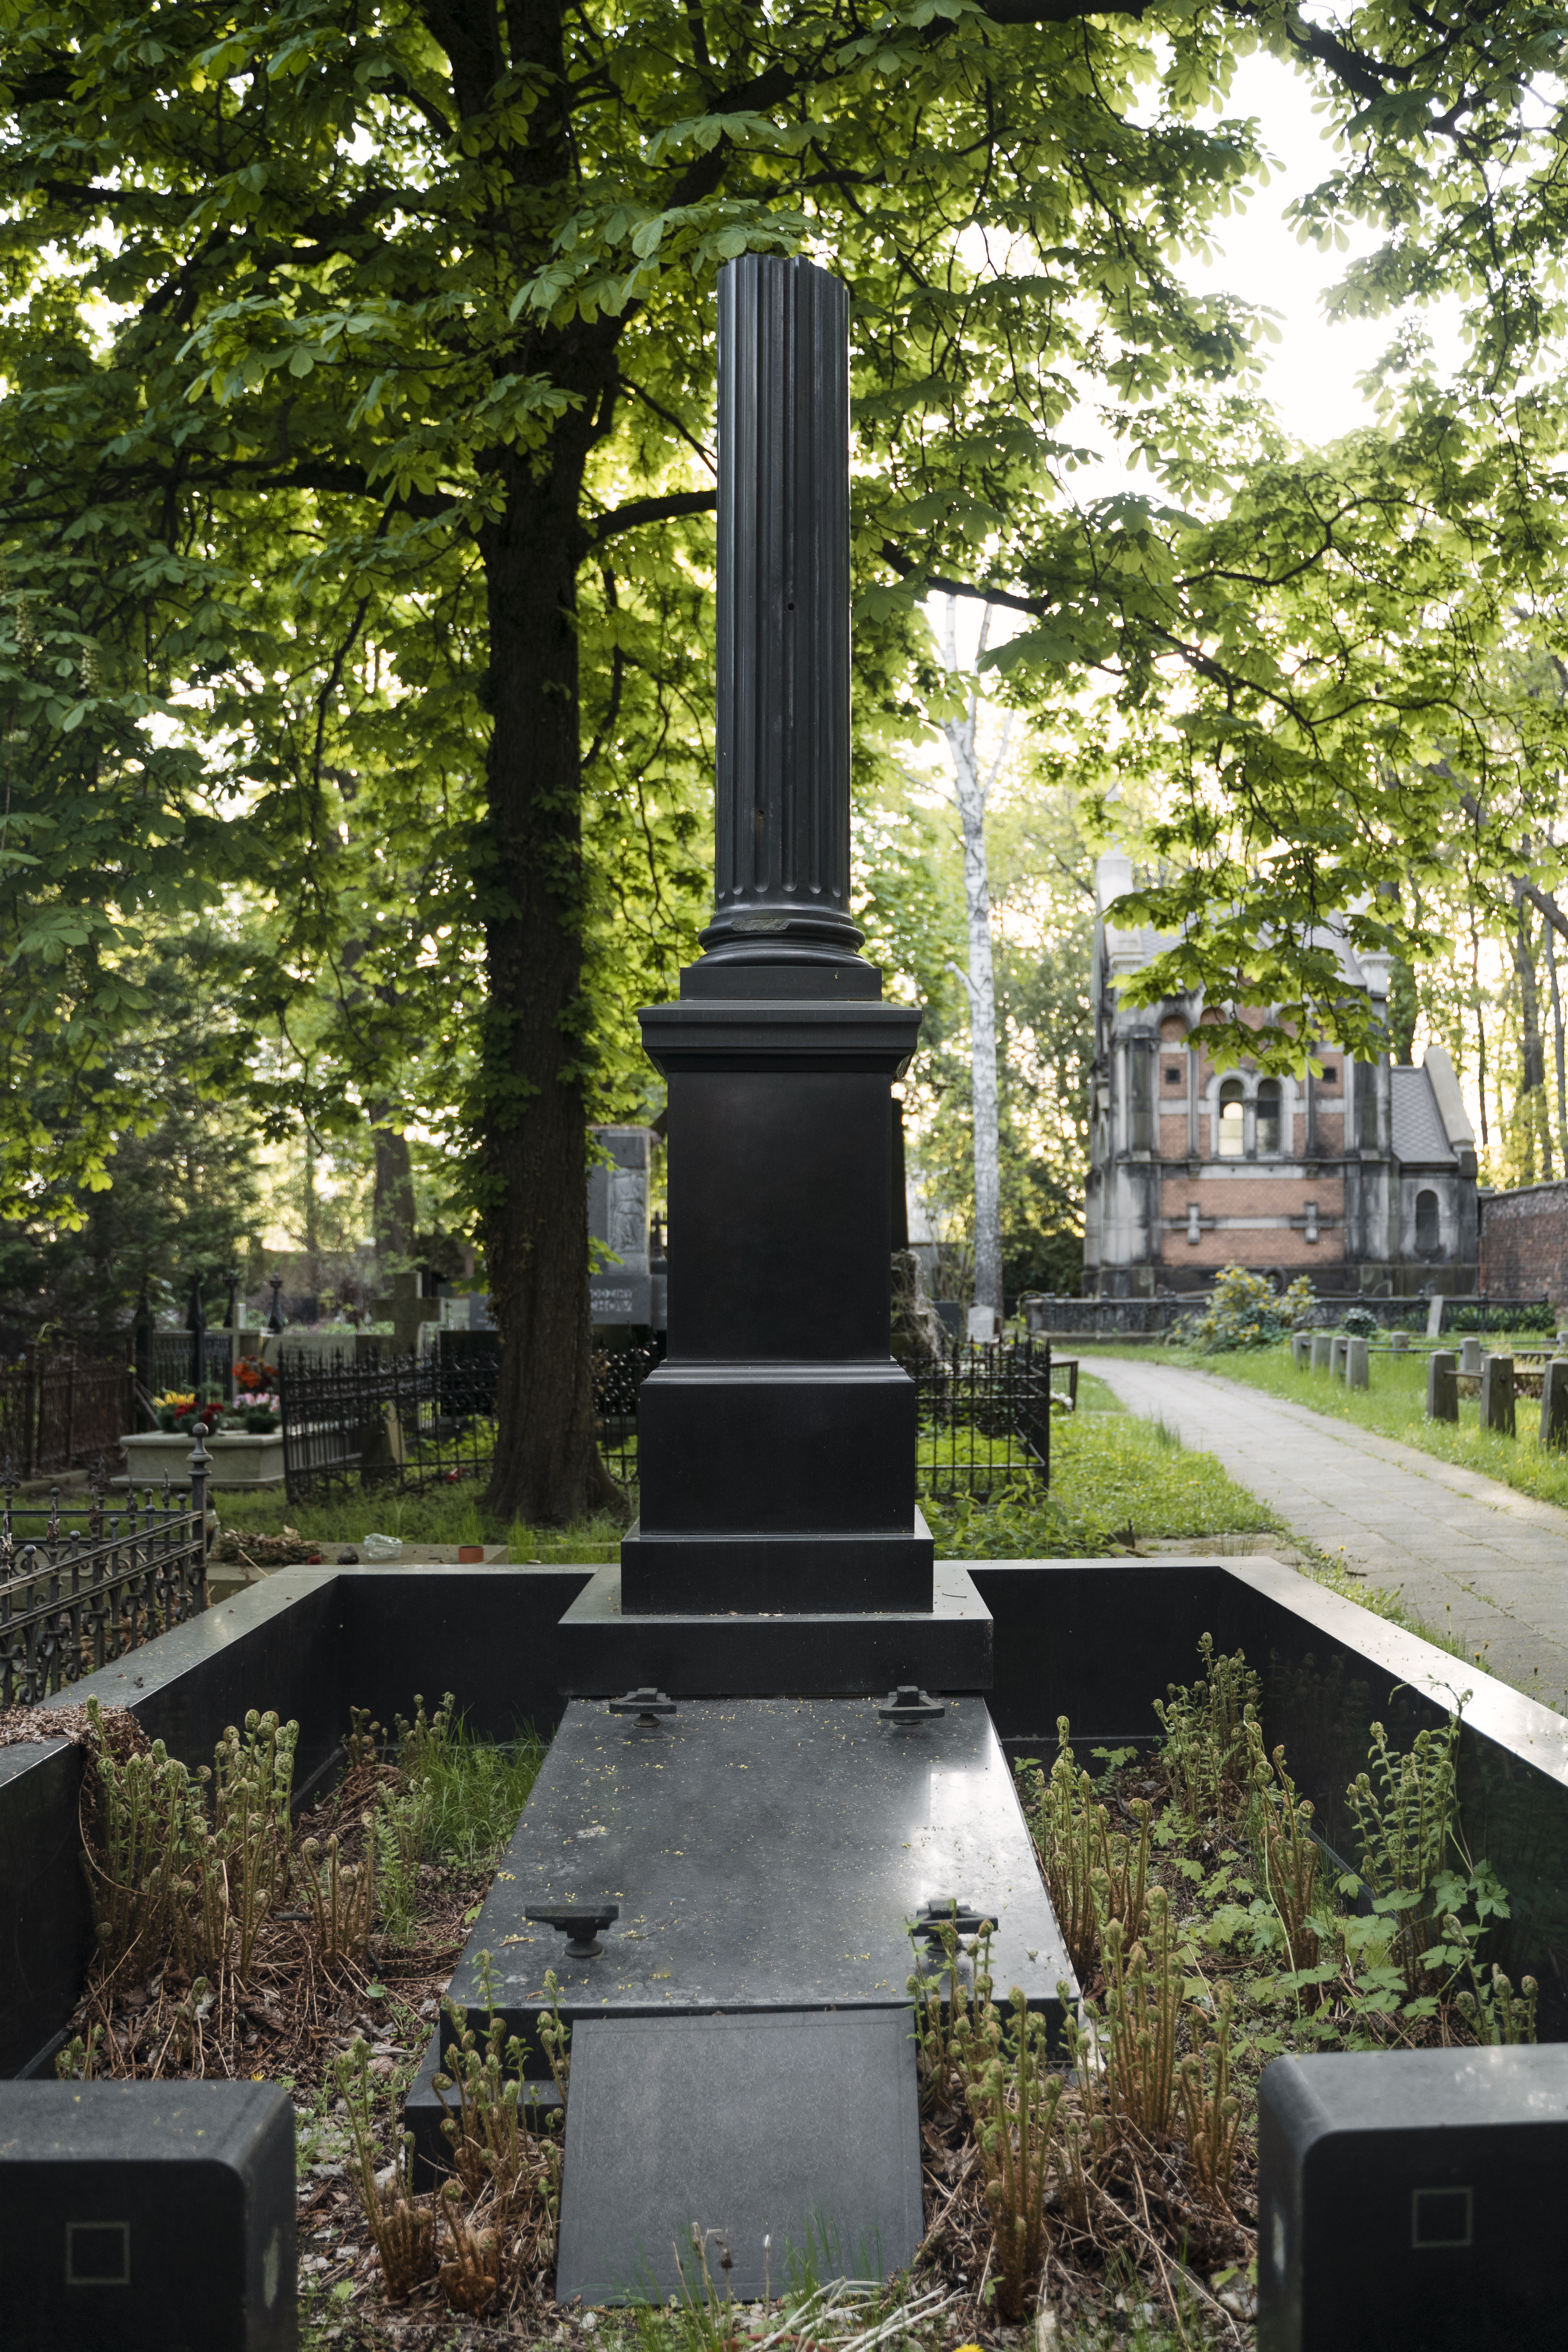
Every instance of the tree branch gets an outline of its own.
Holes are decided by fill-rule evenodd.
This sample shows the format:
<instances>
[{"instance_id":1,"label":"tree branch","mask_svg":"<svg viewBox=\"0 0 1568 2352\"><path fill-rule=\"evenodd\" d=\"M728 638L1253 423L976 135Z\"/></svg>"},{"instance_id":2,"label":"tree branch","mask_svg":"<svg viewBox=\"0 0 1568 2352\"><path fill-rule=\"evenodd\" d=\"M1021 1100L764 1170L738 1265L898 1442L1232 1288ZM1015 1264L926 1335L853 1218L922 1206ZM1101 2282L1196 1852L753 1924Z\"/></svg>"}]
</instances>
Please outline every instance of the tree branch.
<instances>
[{"instance_id":1,"label":"tree branch","mask_svg":"<svg viewBox=\"0 0 1568 2352\"><path fill-rule=\"evenodd\" d=\"M717 502L716 489L673 494L635 500L590 520L585 528L595 547L616 533L648 522L667 520L715 509Z\"/></svg>"},{"instance_id":2,"label":"tree branch","mask_svg":"<svg viewBox=\"0 0 1568 2352\"><path fill-rule=\"evenodd\" d=\"M1024 613L1037 618L1046 617L1053 608L1048 599L1026 598L994 588L977 586L936 573L924 573L921 567L889 541L884 541L879 551L882 560L906 582L924 578L927 589Z\"/></svg>"}]
</instances>

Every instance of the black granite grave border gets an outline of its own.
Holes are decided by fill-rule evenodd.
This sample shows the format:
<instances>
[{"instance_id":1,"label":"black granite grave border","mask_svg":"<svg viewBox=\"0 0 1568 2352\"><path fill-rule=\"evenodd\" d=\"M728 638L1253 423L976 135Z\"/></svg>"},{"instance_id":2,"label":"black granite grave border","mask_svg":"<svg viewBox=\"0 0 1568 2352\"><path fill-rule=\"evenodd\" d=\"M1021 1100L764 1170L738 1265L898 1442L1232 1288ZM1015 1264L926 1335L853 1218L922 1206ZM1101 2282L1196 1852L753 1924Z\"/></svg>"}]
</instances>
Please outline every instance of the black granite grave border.
<instances>
[{"instance_id":1,"label":"black granite grave border","mask_svg":"<svg viewBox=\"0 0 1568 2352\"><path fill-rule=\"evenodd\" d=\"M995 1622L995 1681L988 1704L1009 1756L1054 1754L1058 1716L1069 1717L1075 1754L1093 1769L1092 1749L1157 1740L1152 1700L1198 1674L1197 1639L1207 1631L1222 1652L1244 1651L1263 1679L1262 1721L1268 1745L1284 1744L1289 1769L1315 1808L1314 1827L1336 1856L1354 1856L1356 1843L1343 1792L1365 1765L1373 1722L1382 1722L1394 1748L1407 1748L1419 1730L1445 1723L1453 1699L1464 1699L1459 1769L1461 1828L1473 1861L1489 1860L1510 1895L1511 1919L1493 1936L1490 1951L1513 1976L1530 1971L1540 1980L1542 2039L1568 2040L1568 1718L1300 1573L1259 1555L1215 1562L1196 1555L1150 1561L974 1562L970 1572Z\"/></svg>"},{"instance_id":2,"label":"black granite grave border","mask_svg":"<svg viewBox=\"0 0 1568 2352\"><path fill-rule=\"evenodd\" d=\"M1258 1556L1218 1560L1191 1559L964 1563L996 1624L991 1714L1007 1752L1049 1754L1059 1713L1069 1716L1079 1752L1155 1736L1151 1700L1196 1672L1196 1640L1206 1630L1223 1649L1244 1648L1264 1676L1266 1736L1281 1741L1326 1838L1342 1853L1349 1843L1339 1808L1345 1785L1364 1762L1369 1723L1382 1719L1399 1746L1445 1713L1438 1692L1468 1689L1460 1768L1464 1822L1473 1853L1490 1862L1514 1898L1504 1963L1540 1977L1543 2036L1568 2040L1568 1721L1308 1579ZM595 1571L588 1567L281 1570L60 1696L127 1706L187 1762L205 1762L222 1728L253 1705L274 1706L300 1722L299 1782L306 1789L331 1770L351 1705L369 1706L382 1720L452 1687L480 1736L506 1739L529 1722L547 1733L561 1717L556 1623ZM77 1843L81 1751L62 1742L0 1748L0 2075L15 2075L47 2059L79 1992L91 1932Z\"/></svg>"}]
</instances>

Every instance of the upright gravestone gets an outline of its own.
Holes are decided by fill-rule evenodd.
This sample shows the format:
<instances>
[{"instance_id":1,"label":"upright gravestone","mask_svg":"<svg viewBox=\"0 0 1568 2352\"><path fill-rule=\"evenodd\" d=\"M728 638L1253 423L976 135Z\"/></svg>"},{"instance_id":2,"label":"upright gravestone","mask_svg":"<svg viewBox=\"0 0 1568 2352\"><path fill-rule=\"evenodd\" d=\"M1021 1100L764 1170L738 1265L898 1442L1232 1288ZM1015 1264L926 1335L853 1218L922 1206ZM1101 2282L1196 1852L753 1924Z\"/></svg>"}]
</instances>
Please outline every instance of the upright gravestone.
<instances>
[{"instance_id":1,"label":"upright gravestone","mask_svg":"<svg viewBox=\"0 0 1568 2352\"><path fill-rule=\"evenodd\" d=\"M1310 1346L1310 1368L1314 1372L1331 1369L1333 1344L1332 1336L1325 1332L1317 1332L1312 1335Z\"/></svg>"},{"instance_id":2,"label":"upright gravestone","mask_svg":"<svg viewBox=\"0 0 1568 2352\"><path fill-rule=\"evenodd\" d=\"M595 1325L648 1325L652 1324L650 1224L653 1130L646 1126L605 1126L595 1129L595 1140L607 1157L591 1167L588 1182L588 1224L591 1236L608 1256L590 1276L591 1318Z\"/></svg>"},{"instance_id":3,"label":"upright gravestone","mask_svg":"<svg viewBox=\"0 0 1568 2352\"><path fill-rule=\"evenodd\" d=\"M1461 1339L1459 1351L1458 1370L1467 1377L1474 1377L1480 1374L1483 1365L1483 1343L1479 1336L1470 1335Z\"/></svg>"},{"instance_id":4,"label":"upright gravestone","mask_svg":"<svg viewBox=\"0 0 1568 2352\"><path fill-rule=\"evenodd\" d=\"M1458 1362L1453 1351L1436 1349L1428 1357L1427 1369L1426 1412L1428 1418L1457 1423L1458 1417Z\"/></svg>"}]
</instances>

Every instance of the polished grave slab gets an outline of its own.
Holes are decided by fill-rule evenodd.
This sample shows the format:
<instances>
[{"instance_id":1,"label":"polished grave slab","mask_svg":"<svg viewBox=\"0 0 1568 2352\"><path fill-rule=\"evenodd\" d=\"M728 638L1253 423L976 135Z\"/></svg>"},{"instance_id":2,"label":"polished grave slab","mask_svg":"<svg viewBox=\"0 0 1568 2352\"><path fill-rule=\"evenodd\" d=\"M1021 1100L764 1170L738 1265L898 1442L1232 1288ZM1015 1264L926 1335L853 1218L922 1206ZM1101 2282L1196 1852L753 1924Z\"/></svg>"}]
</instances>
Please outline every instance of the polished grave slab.
<instances>
[{"instance_id":1,"label":"polished grave slab","mask_svg":"<svg viewBox=\"0 0 1568 2352\"><path fill-rule=\"evenodd\" d=\"M700 2234L714 2285L744 2301L780 2292L798 2267L881 2278L911 2263L922 2234L919 2097L910 2012L905 2010L585 2020L574 2034L556 2288L557 2301L595 2305L703 2291L692 2233Z\"/></svg>"},{"instance_id":2,"label":"polished grave slab","mask_svg":"<svg viewBox=\"0 0 1568 2352\"><path fill-rule=\"evenodd\" d=\"M1019 1985L1034 2009L1058 2011L1058 1981L1072 1976L1005 1759L983 1700L951 1700L942 1719L906 1729L883 1725L871 1700L703 1700L682 1703L672 1720L647 1726L592 1702L571 1702L451 1984L451 1997L479 2022L485 2017L479 1955L488 1953L498 2007L530 2043L529 2073L545 2072L533 2029L548 2000L544 1973L553 1968L565 2016L905 2007L912 1959L906 1925L926 1903L954 1900L997 1921L993 1973L1001 1992ZM524 1916L544 1906L616 1906L597 1958L572 1958L563 1935Z\"/></svg>"}]
</instances>

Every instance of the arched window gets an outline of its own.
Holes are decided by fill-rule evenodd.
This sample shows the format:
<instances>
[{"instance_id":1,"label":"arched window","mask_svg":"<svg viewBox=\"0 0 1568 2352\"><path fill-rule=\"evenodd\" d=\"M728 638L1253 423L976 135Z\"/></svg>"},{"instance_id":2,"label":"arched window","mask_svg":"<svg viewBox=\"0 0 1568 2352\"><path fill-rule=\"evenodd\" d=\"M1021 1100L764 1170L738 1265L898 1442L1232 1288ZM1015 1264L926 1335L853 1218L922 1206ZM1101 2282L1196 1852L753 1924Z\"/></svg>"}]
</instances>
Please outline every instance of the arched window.
<instances>
[{"instance_id":1,"label":"arched window","mask_svg":"<svg viewBox=\"0 0 1568 2352\"><path fill-rule=\"evenodd\" d=\"M1279 1079L1265 1078L1259 1081L1257 1091L1256 1130L1256 1148L1258 1155L1278 1156L1281 1147L1281 1088Z\"/></svg>"},{"instance_id":2,"label":"arched window","mask_svg":"<svg viewBox=\"0 0 1568 2352\"><path fill-rule=\"evenodd\" d=\"M1240 1079L1232 1077L1225 1080L1220 1087L1217 1152L1220 1157L1243 1157L1245 1152L1244 1110L1244 1088Z\"/></svg>"},{"instance_id":3,"label":"arched window","mask_svg":"<svg viewBox=\"0 0 1568 2352\"><path fill-rule=\"evenodd\" d=\"M1415 1248L1418 1255L1429 1257L1440 1255L1441 1251L1438 1195L1432 1189L1424 1189L1417 1192L1415 1202Z\"/></svg>"}]
</instances>

